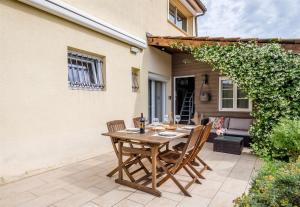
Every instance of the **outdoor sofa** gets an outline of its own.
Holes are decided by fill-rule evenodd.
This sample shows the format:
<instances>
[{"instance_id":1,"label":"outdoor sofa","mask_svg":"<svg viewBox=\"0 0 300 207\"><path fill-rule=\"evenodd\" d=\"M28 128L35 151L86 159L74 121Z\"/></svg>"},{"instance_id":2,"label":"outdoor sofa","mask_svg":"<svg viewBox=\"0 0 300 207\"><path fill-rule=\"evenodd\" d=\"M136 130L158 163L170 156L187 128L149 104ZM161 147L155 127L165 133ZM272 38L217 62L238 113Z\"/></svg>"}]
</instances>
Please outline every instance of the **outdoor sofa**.
<instances>
[{"instance_id":1,"label":"outdoor sofa","mask_svg":"<svg viewBox=\"0 0 300 207\"><path fill-rule=\"evenodd\" d=\"M251 140L250 133L249 135L249 130L253 120L248 118L242 118L228 117L224 117L224 119L223 128L227 129L225 133L225 135L236 136L245 138L244 139L244 146L250 146ZM211 132L209 136L208 142L213 142L215 137L219 136L216 133L216 129L212 128ZM210 117L206 118L206 121L213 122L214 122L216 118L220 118L218 117Z\"/></svg>"}]
</instances>

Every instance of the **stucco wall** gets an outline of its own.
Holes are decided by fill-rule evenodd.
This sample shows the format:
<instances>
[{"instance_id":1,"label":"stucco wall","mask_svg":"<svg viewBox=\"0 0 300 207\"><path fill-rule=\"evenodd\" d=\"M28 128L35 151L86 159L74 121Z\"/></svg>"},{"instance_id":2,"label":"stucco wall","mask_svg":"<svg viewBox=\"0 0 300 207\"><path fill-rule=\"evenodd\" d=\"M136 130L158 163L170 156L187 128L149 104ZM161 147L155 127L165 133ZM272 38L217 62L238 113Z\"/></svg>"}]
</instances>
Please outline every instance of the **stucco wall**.
<instances>
[{"instance_id":1,"label":"stucco wall","mask_svg":"<svg viewBox=\"0 0 300 207\"><path fill-rule=\"evenodd\" d=\"M7 181L24 175L24 173L30 174L97 155L113 150L109 139L99 135L106 131L106 122L115 119L124 119L128 125L132 125L131 118L141 112L148 113L148 72L150 71L171 77L171 56L152 47L136 55L130 53L128 45L43 12L15 1L3 0L0 4L0 92L0 176ZM105 56L106 64L106 91L97 91L73 90L68 88L67 77L67 47L72 47ZM141 84L139 93L132 92L131 83L131 67L141 68ZM169 96L171 86L169 81L167 87ZM167 106L169 112L171 103L168 99ZM106 11L99 7L99 14ZM124 22L124 28L130 25L134 28L133 23L126 25ZM142 34L141 29L136 29L137 33ZM157 24L157 30L164 27ZM153 7L161 8L154 3ZM150 3L158 1L146 1Z\"/></svg>"},{"instance_id":2,"label":"stucco wall","mask_svg":"<svg viewBox=\"0 0 300 207\"><path fill-rule=\"evenodd\" d=\"M180 31L167 21L168 19L168 0L100 0L63 0L63 1L91 14L104 20L114 25L140 37L145 39L145 32L149 32L155 35L172 35L176 36L181 35L181 36L186 35ZM188 15L188 11L181 8L185 15ZM190 32L189 34L192 35L192 29ZM177 0L175 2L179 4ZM193 27L190 24L189 27Z\"/></svg>"}]
</instances>

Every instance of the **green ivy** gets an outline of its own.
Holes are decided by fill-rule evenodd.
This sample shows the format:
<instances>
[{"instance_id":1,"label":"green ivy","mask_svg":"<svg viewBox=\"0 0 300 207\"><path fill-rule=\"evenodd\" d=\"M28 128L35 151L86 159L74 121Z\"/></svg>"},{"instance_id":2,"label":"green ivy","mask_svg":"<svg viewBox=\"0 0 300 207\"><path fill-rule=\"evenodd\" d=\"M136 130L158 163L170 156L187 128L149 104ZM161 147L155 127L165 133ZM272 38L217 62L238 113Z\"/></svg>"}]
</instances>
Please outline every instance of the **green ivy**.
<instances>
[{"instance_id":1,"label":"green ivy","mask_svg":"<svg viewBox=\"0 0 300 207\"><path fill-rule=\"evenodd\" d=\"M173 47L190 52L196 60L206 62L212 65L213 70L219 70L221 74L230 78L242 88L247 94L254 104L253 110L251 114L255 121L250 130L253 142L252 148L258 155L265 156L273 156L278 153L276 148L270 140L270 136L273 126L277 124L281 118L293 119L300 118L300 56L284 49L278 43L259 44L253 42L249 43L236 43L225 45L216 44L214 45L205 45L198 47L193 47L181 44L174 44Z\"/></svg>"}]
</instances>

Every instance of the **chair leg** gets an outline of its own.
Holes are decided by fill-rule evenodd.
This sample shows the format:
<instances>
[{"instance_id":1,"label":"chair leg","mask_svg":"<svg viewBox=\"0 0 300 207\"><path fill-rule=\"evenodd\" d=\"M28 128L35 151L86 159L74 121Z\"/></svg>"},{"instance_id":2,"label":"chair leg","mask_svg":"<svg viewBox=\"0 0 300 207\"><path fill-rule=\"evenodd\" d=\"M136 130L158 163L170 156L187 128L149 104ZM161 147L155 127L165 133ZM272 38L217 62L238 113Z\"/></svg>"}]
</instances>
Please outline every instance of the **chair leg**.
<instances>
[{"instance_id":1,"label":"chair leg","mask_svg":"<svg viewBox=\"0 0 300 207\"><path fill-rule=\"evenodd\" d=\"M117 166L117 167L113 169L110 173L107 174L108 177L112 177L114 174L118 172L119 166ZM130 156L124 163L124 165L128 163L133 157Z\"/></svg>"},{"instance_id":2,"label":"chair leg","mask_svg":"<svg viewBox=\"0 0 300 207\"><path fill-rule=\"evenodd\" d=\"M156 161L160 164L158 165L161 166L167 175L165 176L168 176L177 186L183 193L186 196L192 197L190 193L184 188L174 176L174 175L171 174L169 170L170 169L168 169L162 164L160 160Z\"/></svg>"},{"instance_id":3,"label":"chair leg","mask_svg":"<svg viewBox=\"0 0 300 207\"><path fill-rule=\"evenodd\" d=\"M212 171L212 168L206 163L198 156L196 156L196 157L200 163L204 166L209 170Z\"/></svg>"},{"instance_id":4,"label":"chair leg","mask_svg":"<svg viewBox=\"0 0 300 207\"><path fill-rule=\"evenodd\" d=\"M138 159L138 163L140 164L141 168L143 168L144 172L149 175L150 173L143 163L142 163L141 159Z\"/></svg>"},{"instance_id":5,"label":"chair leg","mask_svg":"<svg viewBox=\"0 0 300 207\"><path fill-rule=\"evenodd\" d=\"M127 176L131 181L131 182L135 182L135 180L131 174L128 169L130 167L123 166L125 167L122 167L125 172Z\"/></svg>"},{"instance_id":6,"label":"chair leg","mask_svg":"<svg viewBox=\"0 0 300 207\"><path fill-rule=\"evenodd\" d=\"M183 168L189 175L192 179L194 179L197 184L201 184L201 183L193 173L185 166L183 166Z\"/></svg>"},{"instance_id":7,"label":"chair leg","mask_svg":"<svg viewBox=\"0 0 300 207\"><path fill-rule=\"evenodd\" d=\"M202 173L198 171L193 167L195 166L193 166L189 163L186 164L189 166L189 167L199 178L204 179L206 178L201 174Z\"/></svg>"}]
</instances>

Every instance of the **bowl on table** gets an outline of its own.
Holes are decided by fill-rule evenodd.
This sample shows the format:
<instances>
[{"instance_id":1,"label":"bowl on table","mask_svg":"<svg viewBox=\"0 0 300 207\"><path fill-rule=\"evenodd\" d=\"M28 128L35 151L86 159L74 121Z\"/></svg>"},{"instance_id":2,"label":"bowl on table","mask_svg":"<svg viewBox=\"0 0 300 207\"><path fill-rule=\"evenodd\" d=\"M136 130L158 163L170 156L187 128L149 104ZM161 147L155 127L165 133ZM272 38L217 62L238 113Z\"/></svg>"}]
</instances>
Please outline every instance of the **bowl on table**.
<instances>
[{"instance_id":1,"label":"bowl on table","mask_svg":"<svg viewBox=\"0 0 300 207\"><path fill-rule=\"evenodd\" d=\"M164 125L164 128L167 130L176 130L176 126L174 125Z\"/></svg>"}]
</instances>

